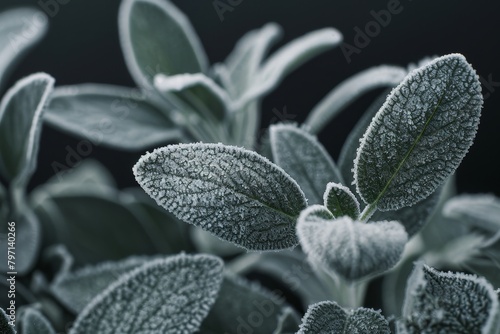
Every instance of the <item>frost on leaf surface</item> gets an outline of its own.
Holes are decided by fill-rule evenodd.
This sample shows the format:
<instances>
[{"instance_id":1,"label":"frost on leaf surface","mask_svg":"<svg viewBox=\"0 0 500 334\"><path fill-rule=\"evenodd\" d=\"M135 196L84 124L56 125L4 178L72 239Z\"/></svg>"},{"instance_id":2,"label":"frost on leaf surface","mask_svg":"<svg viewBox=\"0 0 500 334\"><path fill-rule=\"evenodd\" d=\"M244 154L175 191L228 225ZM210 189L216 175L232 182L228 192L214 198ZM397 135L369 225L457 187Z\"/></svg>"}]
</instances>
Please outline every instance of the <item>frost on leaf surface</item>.
<instances>
[{"instance_id":1,"label":"frost on leaf surface","mask_svg":"<svg viewBox=\"0 0 500 334\"><path fill-rule=\"evenodd\" d=\"M399 86L394 89L372 121L363 138L356 157L354 171L354 179L359 193L365 202L383 211L393 210L412 205L431 194L458 166L472 144L478 126L482 102L480 82L475 72L462 55L452 54L438 58L422 68L412 71Z\"/></svg>"},{"instance_id":2,"label":"frost on leaf surface","mask_svg":"<svg viewBox=\"0 0 500 334\"><path fill-rule=\"evenodd\" d=\"M298 220L297 231L302 248L312 263L319 265L329 273L337 274L349 280L356 280L388 270L396 264L400 258L407 240L407 235L402 225L398 222L390 221L363 223L354 220L347 216L335 219L331 212L322 206L313 205L302 212Z\"/></svg>"},{"instance_id":3,"label":"frost on leaf surface","mask_svg":"<svg viewBox=\"0 0 500 334\"><path fill-rule=\"evenodd\" d=\"M458 219L467 223L473 226L489 232L495 233L500 230L500 199L492 195L483 194L485 195L465 195L457 196L449 200L445 205L443 209L443 214L448 217Z\"/></svg>"},{"instance_id":4,"label":"frost on leaf surface","mask_svg":"<svg viewBox=\"0 0 500 334\"><path fill-rule=\"evenodd\" d=\"M340 173L326 150L318 141L315 136L311 135L304 130L292 124L280 124L271 126L270 130L270 134L272 153L275 163L281 167L299 184L310 204L321 204L325 187L328 182L334 182L341 183L341 178Z\"/></svg>"},{"instance_id":5,"label":"frost on leaf surface","mask_svg":"<svg viewBox=\"0 0 500 334\"><path fill-rule=\"evenodd\" d=\"M8 318L6 313L5 313L4 309L0 307L0 333L5 334L14 334L16 333L14 329L14 327L9 324L10 319Z\"/></svg>"},{"instance_id":6,"label":"frost on leaf surface","mask_svg":"<svg viewBox=\"0 0 500 334\"><path fill-rule=\"evenodd\" d=\"M336 303L329 301L324 301L311 305L308 309L302 320L299 332L296 334L350 334L354 333L359 334L390 334L389 323L379 312L371 309L363 308L359 308L352 310L345 310Z\"/></svg>"},{"instance_id":7,"label":"frost on leaf surface","mask_svg":"<svg viewBox=\"0 0 500 334\"><path fill-rule=\"evenodd\" d=\"M20 325L23 334L56 334L56 333L52 326L46 318L37 310L31 307L26 309L25 309L20 318ZM5 332L0 332L1 333Z\"/></svg>"},{"instance_id":8,"label":"frost on leaf surface","mask_svg":"<svg viewBox=\"0 0 500 334\"><path fill-rule=\"evenodd\" d=\"M135 334L139 333L148 334L187 334L196 332L215 301L223 278L223 263L219 258L207 255L189 255L181 254L169 258L152 261L124 276L114 283L98 296L80 313L70 334L86 334L90 333L109 334L119 333L126 334Z\"/></svg>"},{"instance_id":9,"label":"frost on leaf surface","mask_svg":"<svg viewBox=\"0 0 500 334\"><path fill-rule=\"evenodd\" d=\"M356 198L352 192L347 187L331 182L327 184L326 190L324 194L324 205L332 214L335 217L349 216L353 219L357 219L360 213L359 204Z\"/></svg>"},{"instance_id":10,"label":"frost on leaf surface","mask_svg":"<svg viewBox=\"0 0 500 334\"><path fill-rule=\"evenodd\" d=\"M157 149L143 156L134 167L134 173L139 184L159 204L185 222L201 227L223 239L250 250L266 250L290 248L298 244L295 232L296 219L306 206L306 200L297 183L280 168L265 158L251 151L231 146L198 143L173 145Z\"/></svg>"},{"instance_id":11,"label":"frost on leaf surface","mask_svg":"<svg viewBox=\"0 0 500 334\"><path fill-rule=\"evenodd\" d=\"M498 319L499 305L498 297L493 288L484 278L460 273L440 272L419 262L408 280L405 303L403 309L403 320L398 321L398 333L482 333L487 334L499 332L500 326Z\"/></svg>"}]
</instances>

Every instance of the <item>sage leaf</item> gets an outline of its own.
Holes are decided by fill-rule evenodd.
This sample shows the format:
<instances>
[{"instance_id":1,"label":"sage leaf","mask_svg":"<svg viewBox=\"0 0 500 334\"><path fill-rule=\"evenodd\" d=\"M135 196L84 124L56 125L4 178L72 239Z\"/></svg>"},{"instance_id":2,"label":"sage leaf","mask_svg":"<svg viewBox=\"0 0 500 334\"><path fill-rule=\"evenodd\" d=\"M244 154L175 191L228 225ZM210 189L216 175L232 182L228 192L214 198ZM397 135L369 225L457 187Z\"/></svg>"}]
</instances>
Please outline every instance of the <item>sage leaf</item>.
<instances>
[{"instance_id":1,"label":"sage leaf","mask_svg":"<svg viewBox=\"0 0 500 334\"><path fill-rule=\"evenodd\" d=\"M312 263L321 266L327 273L339 275L350 281L354 281L383 272L393 267L399 261L407 240L407 235L403 227L400 223L392 221L372 222L367 224L356 221L347 216L335 219L331 212L321 205L313 205L302 212L298 220L297 233L303 249Z\"/></svg>"},{"instance_id":2,"label":"sage leaf","mask_svg":"<svg viewBox=\"0 0 500 334\"><path fill-rule=\"evenodd\" d=\"M0 22L2 22L0 29L0 45L2 45L0 52L0 89L2 89L8 75L14 65L25 55L28 50L41 40L47 31L48 25L48 20L46 15L41 11L31 8L19 8L3 11L0 15Z\"/></svg>"},{"instance_id":3,"label":"sage leaf","mask_svg":"<svg viewBox=\"0 0 500 334\"><path fill-rule=\"evenodd\" d=\"M380 311L375 311L371 309L363 308L359 308L351 310L345 310L336 303L329 301L324 301L311 305L302 319L302 323L297 334L329 334L333 333L344 334L354 333L363 334L391 334L388 321L381 315Z\"/></svg>"},{"instance_id":4,"label":"sage leaf","mask_svg":"<svg viewBox=\"0 0 500 334\"><path fill-rule=\"evenodd\" d=\"M223 263L219 258L208 255L180 255L152 261L123 276L92 301L78 316L70 334L78 334L97 333L101 334L114 333L133 334L137 333L160 334L195 333L213 305L219 291L223 277Z\"/></svg>"},{"instance_id":5,"label":"sage leaf","mask_svg":"<svg viewBox=\"0 0 500 334\"><path fill-rule=\"evenodd\" d=\"M447 201L443 209L443 214L447 217L463 221L464 222L473 227L479 228L486 232L495 233L500 230L500 199L492 195L483 194L485 195L465 195L457 196Z\"/></svg>"},{"instance_id":6,"label":"sage leaf","mask_svg":"<svg viewBox=\"0 0 500 334\"><path fill-rule=\"evenodd\" d=\"M169 1L155 0L124 0L121 5L119 15L119 32L121 45L127 66L132 76L139 87L152 88L154 76L160 73L171 75L190 73L206 72L208 62L205 52L197 35L187 17Z\"/></svg>"},{"instance_id":7,"label":"sage leaf","mask_svg":"<svg viewBox=\"0 0 500 334\"><path fill-rule=\"evenodd\" d=\"M273 157L276 164L284 169L300 186L308 200L308 204L321 204L323 201L323 195L325 187L328 182L335 182L340 183L342 180L339 172L335 164L324 147L320 144L316 138L305 131L292 124L278 124L270 127L270 137Z\"/></svg>"},{"instance_id":8,"label":"sage leaf","mask_svg":"<svg viewBox=\"0 0 500 334\"><path fill-rule=\"evenodd\" d=\"M498 321L499 303L497 294L491 285L483 278L460 273L440 272L419 262L415 268L408 282L405 303L403 309L403 320L397 321L398 333L497 333L500 328Z\"/></svg>"},{"instance_id":9,"label":"sage leaf","mask_svg":"<svg viewBox=\"0 0 500 334\"><path fill-rule=\"evenodd\" d=\"M453 173L467 152L472 143L477 129L482 103L481 87L476 73L461 54L452 54L441 57L410 73L400 85L392 91L384 105L374 118L364 136L357 153L354 170L354 178L358 191L364 202L383 211L399 209L406 206L410 206L427 197Z\"/></svg>"},{"instance_id":10,"label":"sage leaf","mask_svg":"<svg viewBox=\"0 0 500 334\"><path fill-rule=\"evenodd\" d=\"M357 219L360 213L359 204L356 198L352 192L346 187L336 183L331 182L327 184L326 190L324 194L324 205L332 214L335 217L349 216L353 219Z\"/></svg>"},{"instance_id":11,"label":"sage leaf","mask_svg":"<svg viewBox=\"0 0 500 334\"><path fill-rule=\"evenodd\" d=\"M399 84L404 78L407 73L404 68L395 66L382 65L376 67L370 68L359 73L345 80L338 85L315 106L313 108L306 119L305 124L310 130L314 134L318 133L343 110L354 101L361 96L371 90L384 87L393 87Z\"/></svg>"},{"instance_id":12,"label":"sage leaf","mask_svg":"<svg viewBox=\"0 0 500 334\"><path fill-rule=\"evenodd\" d=\"M306 207L306 201L302 192L296 182L279 167L254 152L231 146L198 143L173 145L157 149L141 157L133 169L137 182L161 206L171 212L182 221L201 227L223 239L247 249L256 250L268 250L288 248L296 246L295 224L300 211Z\"/></svg>"},{"instance_id":13,"label":"sage leaf","mask_svg":"<svg viewBox=\"0 0 500 334\"><path fill-rule=\"evenodd\" d=\"M9 322L12 321L8 316L3 308L0 307L0 332L6 334L16 334L16 332L14 328Z\"/></svg>"},{"instance_id":14,"label":"sage leaf","mask_svg":"<svg viewBox=\"0 0 500 334\"><path fill-rule=\"evenodd\" d=\"M24 188L35 168L38 151L41 128L41 116L49 95L52 90L54 83L54 79L48 75L43 73L36 73L20 80L11 88L7 92L3 98L0 105L0 173L6 180L11 182L15 180Z\"/></svg>"},{"instance_id":15,"label":"sage leaf","mask_svg":"<svg viewBox=\"0 0 500 334\"><path fill-rule=\"evenodd\" d=\"M68 132L81 138L89 140L88 145L104 145L118 149L139 150L170 141L179 139L182 135L180 129L175 127L175 123L145 98L144 94L138 90L117 86L98 84L84 84L71 86L58 87L53 94L44 119L52 126L63 131Z\"/></svg>"},{"instance_id":16,"label":"sage leaf","mask_svg":"<svg viewBox=\"0 0 500 334\"><path fill-rule=\"evenodd\" d=\"M41 314L38 310L32 307L23 310L19 320L21 329L23 334L56 334L56 333L52 326L45 316Z\"/></svg>"}]
</instances>

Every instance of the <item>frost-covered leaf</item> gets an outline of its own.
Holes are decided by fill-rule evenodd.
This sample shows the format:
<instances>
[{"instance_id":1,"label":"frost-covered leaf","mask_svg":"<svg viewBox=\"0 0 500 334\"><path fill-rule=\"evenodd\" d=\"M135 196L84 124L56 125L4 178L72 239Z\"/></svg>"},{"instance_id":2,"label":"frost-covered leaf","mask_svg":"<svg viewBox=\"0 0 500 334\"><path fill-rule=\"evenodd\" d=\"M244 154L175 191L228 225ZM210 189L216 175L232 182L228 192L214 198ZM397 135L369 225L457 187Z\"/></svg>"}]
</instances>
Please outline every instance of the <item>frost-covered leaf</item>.
<instances>
[{"instance_id":1,"label":"frost-covered leaf","mask_svg":"<svg viewBox=\"0 0 500 334\"><path fill-rule=\"evenodd\" d=\"M223 279L223 262L217 257L206 255L180 255L152 261L124 276L110 286L90 303L79 315L69 334L86 334L90 333L109 334L119 333L126 334L142 333L147 334L164 334L195 333L215 301Z\"/></svg>"},{"instance_id":2,"label":"frost-covered leaf","mask_svg":"<svg viewBox=\"0 0 500 334\"><path fill-rule=\"evenodd\" d=\"M45 116L46 121L51 125L61 130L88 140L88 144L92 149L93 145L104 145L115 148L134 150L142 149L180 138L182 133L167 116L146 99L143 93L136 89L102 84L81 84L83 85L66 86L56 88L53 94Z\"/></svg>"},{"instance_id":3,"label":"frost-covered leaf","mask_svg":"<svg viewBox=\"0 0 500 334\"><path fill-rule=\"evenodd\" d=\"M284 300L283 296L271 292L263 288L258 284L250 282L243 278L229 275L225 277L216 301L209 313L203 322L201 326L200 334L236 333L255 330L260 333L272 333L278 325L278 321L283 311L288 307ZM295 325L297 330L299 323L297 317L287 317L287 323L282 325L289 327Z\"/></svg>"},{"instance_id":4,"label":"frost-covered leaf","mask_svg":"<svg viewBox=\"0 0 500 334\"><path fill-rule=\"evenodd\" d=\"M12 327L9 322L12 321L7 315L5 311L1 306L0 309L0 333L7 334L15 334L16 332L13 325Z\"/></svg>"},{"instance_id":5,"label":"frost-covered leaf","mask_svg":"<svg viewBox=\"0 0 500 334\"><path fill-rule=\"evenodd\" d=\"M194 226L190 228L190 233L192 241L195 245L196 250L201 253L205 253L214 254L220 256L233 256L243 252L243 249L230 242L223 240L216 236L206 231L199 227Z\"/></svg>"},{"instance_id":6,"label":"frost-covered leaf","mask_svg":"<svg viewBox=\"0 0 500 334\"><path fill-rule=\"evenodd\" d=\"M38 10L31 8L17 8L11 10L3 11L0 15L0 44L2 47L0 50L0 88L1 90L6 80L6 76L12 71L12 66L18 62L30 48L34 46L46 33L48 25L48 20L45 14Z\"/></svg>"},{"instance_id":7,"label":"frost-covered leaf","mask_svg":"<svg viewBox=\"0 0 500 334\"><path fill-rule=\"evenodd\" d=\"M461 54L451 54L437 59L425 66L410 73L400 85L390 93L386 102L374 118L363 138L356 157L354 177L359 194L366 203L383 211L394 210L415 204L429 195L453 173L467 152L473 141L477 129L482 103L481 87L476 73Z\"/></svg>"},{"instance_id":8,"label":"frost-covered leaf","mask_svg":"<svg viewBox=\"0 0 500 334\"><path fill-rule=\"evenodd\" d=\"M395 265L400 258L407 240L407 234L401 224L393 221L371 222L366 224L353 220L347 216L335 219L331 212L322 206L313 205L302 212L298 220L297 233L303 249L312 263L319 265L329 273L335 273L349 280L356 280L386 271Z\"/></svg>"},{"instance_id":9,"label":"frost-covered leaf","mask_svg":"<svg viewBox=\"0 0 500 334\"><path fill-rule=\"evenodd\" d=\"M156 75L154 79L154 84L160 93L167 93L174 96L204 119L215 120L221 121L231 108L231 102L226 92L210 78L201 73L191 74L180 74L172 76L167 76L163 74Z\"/></svg>"},{"instance_id":10,"label":"frost-covered leaf","mask_svg":"<svg viewBox=\"0 0 500 334\"><path fill-rule=\"evenodd\" d=\"M365 93L374 89L385 87L393 87L400 83L407 73L405 69L401 67L383 65L376 67L370 68L361 72L342 82L338 85L314 107L307 117L305 123L310 129L311 133L318 133L343 110L350 104Z\"/></svg>"},{"instance_id":11,"label":"frost-covered leaf","mask_svg":"<svg viewBox=\"0 0 500 334\"><path fill-rule=\"evenodd\" d=\"M234 243L247 249L258 250L267 250L289 248L297 244L295 229L296 220L301 210L305 208L306 201L302 192L296 183L280 168L254 152L239 148L220 144L198 144L188 144L172 145L158 149L143 156L133 168L137 181L156 202L185 222L201 227L223 239Z\"/></svg>"},{"instance_id":12,"label":"frost-covered leaf","mask_svg":"<svg viewBox=\"0 0 500 334\"><path fill-rule=\"evenodd\" d=\"M449 200L445 205L443 209L443 214L448 217L460 220L467 223L473 227L482 229L487 232L495 233L500 230L500 199L492 195L465 195L457 196Z\"/></svg>"},{"instance_id":13,"label":"frost-covered leaf","mask_svg":"<svg viewBox=\"0 0 500 334\"><path fill-rule=\"evenodd\" d=\"M152 88L155 74L163 73L167 75L173 75L187 73L205 72L208 62L203 48L188 18L169 1L159 0L124 0L121 5L119 16L119 31L121 44L127 66L133 78L140 87Z\"/></svg>"},{"instance_id":14,"label":"frost-covered leaf","mask_svg":"<svg viewBox=\"0 0 500 334\"><path fill-rule=\"evenodd\" d=\"M324 205L332 214L335 217L349 216L353 219L357 219L360 213L359 204L353 193L346 187L340 184L331 182L327 184L325 193L324 194Z\"/></svg>"},{"instance_id":15,"label":"frost-covered leaf","mask_svg":"<svg viewBox=\"0 0 500 334\"><path fill-rule=\"evenodd\" d=\"M36 309L32 307L23 310L19 320L19 325L21 329L21 333L26 334L56 334L56 333L52 326L45 316Z\"/></svg>"},{"instance_id":16,"label":"frost-covered leaf","mask_svg":"<svg viewBox=\"0 0 500 334\"><path fill-rule=\"evenodd\" d=\"M359 308L351 310L345 310L336 303L329 301L324 301L310 306L303 318L298 334L348 334L352 333L363 334L391 334L388 321L382 316L380 312L365 308Z\"/></svg>"},{"instance_id":17,"label":"frost-covered leaf","mask_svg":"<svg viewBox=\"0 0 500 334\"><path fill-rule=\"evenodd\" d=\"M460 273L440 272L419 262L415 268L408 282L405 304L403 308L403 320L398 321L398 333L474 333L491 334L499 332L500 326L498 320L499 304L498 297L493 288L484 278L479 278L473 275L468 275Z\"/></svg>"},{"instance_id":18,"label":"frost-covered leaf","mask_svg":"<svg viewBox=\"0 0 500 334\"><path fill-rule=\"evenodd\" d=\"M276 164L284 169L299 185L304 192L309 204L321 204L323 201L323 195L325 187L328 182L334 182L341 183L342 180L339 172L335 164L324 147L320 144L316 138L305 131L292 124L280 124L271 126L270 131L270 137L273 157Z\"/></svg>"},{"instance_id":19,"label":"frost-covered leaf","mask_svg":"<svg viewBox=\"0 0 500 334\"><path fill-rule=\"evenodd\" d=\"M112 283L119 279L123 275L147 263L148 258L144 257L133 257L117 262L104 262L97 265L84 267L72 272L68 272L57 276L50 286L51 293L67 308L75 314L79 314L89 302L108 287Z\"/></svg>"},{"instance_id":20,"label":"frost-covered leaf","mask_svg":"<svg viewBox=\"0 0 500 334\"><path fill-rule=\"evenodd\" d=\"M43 73L36 73L20 80L6 93L1 102L0 107L0 173L6 180L11 181L15 180L24 186L35 169L38 151L41 128L41 116L49 95L52 90L54 83L54 79L48 75Z\"/></svg>"}]
</instances>

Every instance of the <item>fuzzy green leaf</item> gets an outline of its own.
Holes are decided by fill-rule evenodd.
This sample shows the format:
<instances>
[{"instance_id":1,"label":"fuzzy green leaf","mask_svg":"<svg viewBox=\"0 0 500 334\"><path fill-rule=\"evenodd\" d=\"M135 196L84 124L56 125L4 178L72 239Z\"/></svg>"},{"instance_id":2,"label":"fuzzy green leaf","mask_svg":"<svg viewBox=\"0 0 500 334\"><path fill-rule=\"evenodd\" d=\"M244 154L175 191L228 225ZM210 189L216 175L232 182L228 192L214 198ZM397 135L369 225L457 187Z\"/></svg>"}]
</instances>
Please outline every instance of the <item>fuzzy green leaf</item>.
<instances>
[{"instance_id":1,"label":"fuzzy green leaf","mask_svg":"<svg viewBox=\"0 0 500 334\"><path fill-rule=\"evenodd\" d=\"M143 156L133 168L134 174L138 182L149 195L160 205L175 215L181 220L194 225L199 226L223 239L234 243L247 249L258 250L267 250L289 248L296 245L295 224L300 211L306 207L306 200L298 185L280 168L254 152L239 148L220 144L197 144L172 145L158 149Z\"/></svg>"},{"instance_id":2,"label":"fuzzy green leaf","mask_svg":"<svg viewBox=\"0 0 500 334\"><path fill-rule=\"evenodd\" d=\"M335 217L349 216L353 219L357 219L359 215L360 211L359 204L356 198L352 192L347 187L331 182L327 184L326 190L324 194L324 205L332 214Z\"/></svg>"},{"instance_id":3,"label":"fuzzy green leaf","mask_svg":"<svg viewBox=\"0 0 500 334\"><path fill-rule=\"evenodd\" d=\"M45 316L40 313L37 309L31 307L24 310L21 315L19 321L20 323L21 333L26 334L56 334L56 333L52 326Z\"/></svg>"},{"instance_id":4,"label":"fuzzy green leaf","mask_svg":"<svg viewBox=\"0 0 500 334\"><path fill-rule=\"evenodd\" d=\"M329 301L324 301L310 306L303 318L299 332L296 334L348 334L352 333L363 334L391 334L388 321L378 312L371 309L363 308L359 308L351 310L345 310L336 303Z\"/></svg>"},{"instance_id":5,"label":"fuzzy green leaf","mask_svg":"<svg viewBox=\"0 0 500 334\"><path fill-rule=\"evenodd\" d=\"M443 209L443 214L447 217L457 219L465 222L474 227L479 228L486 232L495 233L500 230L500 199L492 195L461 195L450 199L445 205Z\"/></svg>"},{"instance_id":6,"label":"fuzzy green leaf","mask_svg":"<svg viewBox=\"0 0 500 334\"><path fill-rule=\"evenodd\" d=\"M398 333L474 333L491 334L498 333L500 329L499 316L499 304L498 297L493 288L485 279L471 275L440 272L419 262L415 268L408 282L405 304L403 308L403 320L398 321Z\"/></svg>"},{"instance_id":7,"label":"fuzzy green leaf","mask_svg":"<svg viewBox=\"0 0 500 334\"><path fill-rule=\"evenodd\" d=\"M109 334L119 333L126 334L142 333L147 334L162 334L195 333L215 301L223 279L223 262L217 257L206 255L180 255L152 261L124 276L110 286L90 303L79 315L69 334L86 334L90 333Z\"/></svg>"},{"instance_id":8,"label":"fuzzy green leaf","mask_svg":"<svg viewBox=\"0 0 500 334\"><path fill-rule=\"evenodd\" d=\"M337 274L351 281L356 280L383 272L394 266L400 258L407 240L407 235L403 227L400 223L392 221L372 222L367 224L356 221L347 216L335 219L331 212L322 206L313 205L302 212L298 220L297 231L302 248L312 263L319 265L329 273Z\"/></svg>"},{"instance_id":9,"label":"fuzzy green leaf","mask_svg":"<svg viewBox=\"0 0 500 334\"><path fill-rule=\"evenodd\" d=\"M119 31L121 44L126 63L133 78L140 87L151 88L155 74L163 73L167 75L190 73L206 72L208 62L203 48L194 29L186 16L174 6L172 2L161 0L126 0L122 2L119 14Z\"/></svg>"},{"instance_id":10,"label":"fuzzy green leaf","mask_svg":"<svg viewBox=\"0 0 500 334\"><path fill-rule=\"evenodd\" d=\"M428 196L453 173L467 152L474 139L479 121L482 102L481 87L476 73L462 55L452 54L437 59L419 69L412 71L398 87L391 92L383 106L374 118L363 138L356 157L354 178L359 194L366 203L383 211L393 210L412 205Z\"/></svg>"},{"instance_id":11,"label":"fuzzy green leaf","mask_svg":"<svg viewBox=\"0 0 500 334\"><path fill-rule=\"evenodd\" d=\"M4 309L0 307L0 333L5 334L15 334L16 332L13 325L12 327L9 322L12 321L7 315Z\"/></svg>"},{"instance_id":12,"label":"fuzzy green leaf","mask_svg":"<svg viewBox=\"0 0 500 334\"><path fill-rule=\"evenodd\" d=\"M181 138L181 130L158 109L145 99L144 95L139 90L116 86L99 84L83 84L81 85L59 87L55 90L45 116L48 123L54 127L90 141L88 145L104 145L115 148L133 150L142 149Z\"/></svg>"},{"instance_id":13,"label":"fuzzy green leaf","mask_svg":"<svg viewBox=\"0 0 500 334\"><path fill-rule=\"evenodd\" d=\"M328 182L334 182L341 183L341 176L335 164L324 147L318 141L315 137L294 125L288 124L279 124L271 126L270 131L270 137L273 157L276 164L284 169L299 185L304 192L309 204L321 204L323 201L323 195L325 187Z\"/></svg>"},{"instance_id":14,"label":"fuzzy green leaf","mask_svg":"<svg viewBox=\"0 0 500 334\"><path fill-rule=\"evenodd\" d=\"M0 107L0 174L9 181L17 180L23 186L28 182L29 178L35 169L38 151L41 128L41 116L49 95L53 88L54 83L54 79L48 75L43 73L36 73L20 80L6 93L1 102Z\"/></svg>"}]
</instances>

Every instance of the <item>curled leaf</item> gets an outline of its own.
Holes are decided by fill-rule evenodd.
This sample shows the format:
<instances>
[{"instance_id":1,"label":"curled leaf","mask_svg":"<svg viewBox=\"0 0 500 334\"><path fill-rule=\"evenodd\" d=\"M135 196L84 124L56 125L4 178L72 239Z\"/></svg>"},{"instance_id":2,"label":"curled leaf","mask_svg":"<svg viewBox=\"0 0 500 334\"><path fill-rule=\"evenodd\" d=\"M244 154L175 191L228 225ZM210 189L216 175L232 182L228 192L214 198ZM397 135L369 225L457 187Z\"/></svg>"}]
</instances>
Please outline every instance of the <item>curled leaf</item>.
<instances>
[{"instance_id":1,"label":"curled leaf","mask_svg":"<svg viewBox=\"0 0 500 334\"><path fill-rule=\"evenodd\" d=\"M324 205L332 214L335 217L349 216L353 219L357 219L360 213L359 204L356 198L352 192L347 187L331 182L327 184L326 190L324 194Z\"/></svg>"}]
</instances>

